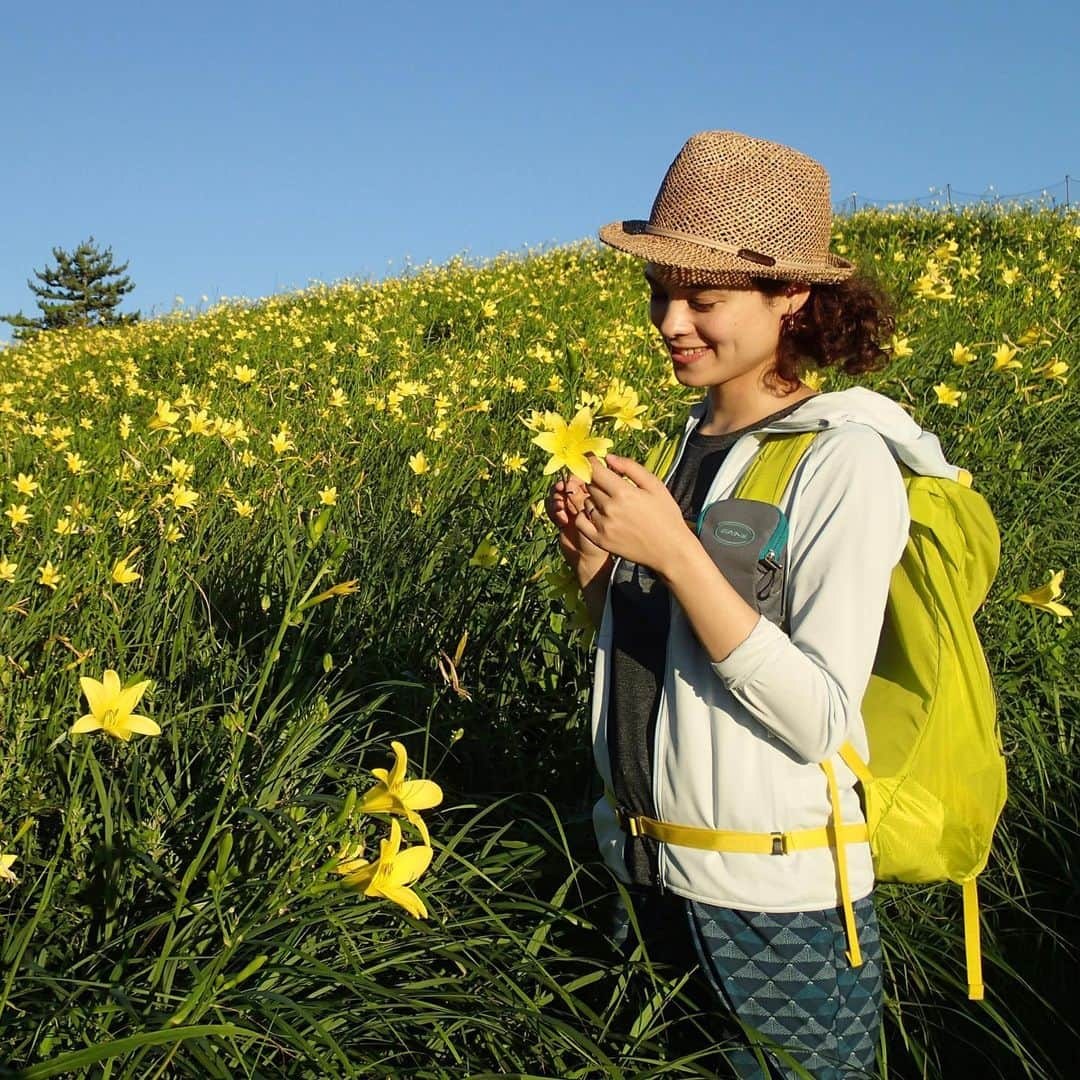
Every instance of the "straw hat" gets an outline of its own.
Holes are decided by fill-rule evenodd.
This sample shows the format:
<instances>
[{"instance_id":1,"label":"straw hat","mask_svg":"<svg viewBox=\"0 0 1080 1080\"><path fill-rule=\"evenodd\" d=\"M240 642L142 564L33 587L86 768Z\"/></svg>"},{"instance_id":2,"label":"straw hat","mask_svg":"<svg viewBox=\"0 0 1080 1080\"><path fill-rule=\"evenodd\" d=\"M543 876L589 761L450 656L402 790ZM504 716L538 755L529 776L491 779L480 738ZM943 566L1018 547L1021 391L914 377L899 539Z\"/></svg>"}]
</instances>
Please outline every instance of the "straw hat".
<instances>
[{"instance_id":1,"label":"straw hat","mask_svg":"<svg viewBox=\"0 0 1080 1080\"><path fill-rule=\"evenodd\" d=\"M854 274L854 264L829 252L831 211L828 174L819 162L789 147L730 131L710 131L692 135L671 164L655 199L648 221L632 220L610 223L599 230L601 240L613 247L662 266L681 271L681 276L699 283L746 283L754 276L805 282L837 283Z\"/></svg>"}]
</instances>

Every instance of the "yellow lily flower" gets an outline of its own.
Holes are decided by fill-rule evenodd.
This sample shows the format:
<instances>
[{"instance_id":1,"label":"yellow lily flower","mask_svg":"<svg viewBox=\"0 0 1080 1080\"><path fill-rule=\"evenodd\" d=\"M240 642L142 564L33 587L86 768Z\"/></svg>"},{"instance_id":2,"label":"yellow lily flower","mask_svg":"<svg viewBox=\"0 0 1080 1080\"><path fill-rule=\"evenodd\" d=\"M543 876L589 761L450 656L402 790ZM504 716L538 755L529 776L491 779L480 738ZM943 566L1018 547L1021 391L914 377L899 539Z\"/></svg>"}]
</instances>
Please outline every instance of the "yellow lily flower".
<instances>
[{"instance_id":1,"label":"yellow lily flower","mask_svg":"<svg viewBox=\"0 0 1080 1080\"><path fill-rule=\"evenodd\" d=\"M543 475L548 475L563 467L568 468L571 473L587 483L592 480L591 468L585 455L592 453L602 459L613 444L612 440L590 434L593 416L590 410L581 408L568 424L559 414L553 414L553 427L533 438L531 442L552 455L543 470Z\"/></svg>"},{"instance_id":2,"label":"yellow lily flower","mask_svg":"<svg viewBox=\"0 0 1080 1080\"><path fill-rule=\"evenodd\" d=\"M18 879L10 868L17 859L17 856L13 854L0 854L0 880L17 883Z\"/></svg>"},{"instance_id":3,"label":"yellow lily flower","mask_svg":"<svg viewBox=\"0 0 1080 1080\"><path fill-rule=\"evenodd\" d=\"M287 431L282 430L273 434L270 439L272 447L277 455L283 454L289 450L294 449L294 445Z\"/></svg>"},{"instance_id":4,"label":"yellow lily flower","mask_svg":"<svg viewBox=\"0 0 1080 1080\"><path fill-rule=\"evenodd\" d=\"M147 426L152 430L159 430L172 429L172 425L179 419L180 413L172 409L169 400L158 398L154 414Z\"/></svg>"},{"instance_id":5,"label":"yellow lily flower","mask_svg":"<svg viewBox=\"0 0 1080 1080\"><path fill-rule=\"evenodd\" d=\"M171 501L174 507L178 509L192 509L199 498L199 493L192 489L188 488L181 482L177 482L172 487L165 501Z\"/></svg>"},{"instance_id":6,"label":"yellow lily flower","mask_svg":"<svg viewBox=\"0 0 1080 1080\"><path fill-rule=\"evenodd\" d=\"M63 576L49 559L43 566L39 567L39 584L55 590Z\"/></svg>"},{"instance_id":7,"label":"yellow lily flower","mask_svg":"<svg viewBox=\"0 0 1080 1080\"><path fill-rule=\"evenodd\" d=\"M953 363L959 366L963 366L972 362L976 359L976 353L958 341L957 341L951 351L951 355Z\"/></svg>"},{"instance_id":8,"label":"yellow lily flower","mask_svg":"<svg viewBox=\"0 0 1080 1080\"><path fill-rule=\"evenodd\" d=\"M140 579L141 575L128 565L128 560L134 558L140 549L138 547L126 556L120 559L115 563L111 573L111 579L114 583L124 585L129 584Z\"/></svg>"},{"instance_id":9,"label":"yellow lily flower","mask_svg":"<svg viewBox=\"0 0 1080 1080\"><path fill-rule=\"evenodd\" d=\"M913 355L913 351L910 346L908 337L902 337L894 333L885 347L895 359L899 359Z\"/></svg>"},{"instance_id":10,"label":"yellow lily flower","mask_svg":"<svg viewBox=\"0 0 1080 1080\"><path fill-rule=\"evenodd\" d=\"M1069 365L1065 362L1060 360L1056 357L1052 357L1049 361L1040 367L1033 369L1034 373L1043 375L1047 380L1055 380L1064 385L1066 381L1066 377L1069 370Z\"/></svg>"},{"instance_id":11,"label":"yellow lily flower","mask_svg":"<svg viewBox=\"0 0 1080 1080\"><path fill-rule=\"evenodd\" d=\"M339 861L333 868L333 872L343 876L355 873L369 864L367 859L362 857L363 849L363 842L353 844L343 843L336 856Z\"/></svg>"},{"instance_id":12,"label":"yellow lily flower","mask_svg":"<svg viewBox=\"0 0 1080 1080\"><path fill-rule=\"evenodd\" d=\"M105 669L102 682L86 676L80 677L80 684L88 702L91 711L80 718L70 729L70 733L79 734L101 730L126 742L133 734L159 735L161 730L157 723L149 718L132 712L145 691L151 684L150 679L122 688L118 674L114 669Z\"/></svg>"},{"instance_id":13,"label":"yellow lily flower","mask_svg":"<svg viewBox=\"0 0 1080 1080\"><path fill-rule=\"evenodd\" d=\"M373 863L367 863L347 873L343 881L346 886L362 890L368 897L382 897L398 904L416 918L428 918L428 912L419 896L408 887L420 877L430 864L433 854L429 844L415 845L401 852L401 830L397 820L392 820L390 838L380 840L380 857ZM346 860L351 867L364 861L347 855Z\"/></svg>"},{"instance_id":14,"label":"yellow lily flower","mask_svg":"<svg viewBox=\"0 0 1080 1080\"><path fill-rule=\"evenodd\" d=\"M20 472L17 477L12 483L19 493L25 495L32 495L35 491L39 490L40 486L33 478L32 473L30 475Z\"/></svg>"},{"instance_id":15,"label":"yellow lily flower","mask_svg":"<svg viewBox=\"0 0 1080 1080\"><path fill-rule=\"evenodd\" d=\"M469 560L469 565L489 569L498 565L500 558L500 550L487 538L483 538Z\"/></svg>"},{"instance_id":16,"label":"yellow lily flower","mask_svg":"<svg viewBox=\"0 0 1080 1080\"><path fill-rule=\"evenodd\" d=\"M419 829L426 845L430 843L429 833L423 820L416 811L435 807L442 802L443 794L439 785L429 780L406 780L407 755L405 747L399 741L392 741L391 746L395 759L393 767L389 770L378 768L370 770L379 782L366 793L359 805L360 812L388 812L402 815Z\"/></svg>"},{"instance_id":17,"label":"yellow lily flower","mask_svg":"<svg viewBox=\"0 0 1080 1080\"><path fill-rule=\"evenodd\" d=\"M643 429L644 423L639 417L647 411L647 407L639 404L639 397L634 389L616 381L607 391L599 409L598 416L615 419L614 430L619 431L624 428Z\"/></svg>"},{"instance_id":18,"label":"yellow lily flower","mask_svg":"<svg viewBox=\"0 0 1080 1080\"><path fill-rule=\"evenodd\" d=\"M1018 349L1007 344L1003 344L996 349L992 355L994 360L994 366L993 370L998 371L1022 367L1020 361L1015 360Z\"/></svg>"},{"instance_id":19,"label":"yellow lily flower","mask_svg":"<svg viewBox=\"0 0 1080 1080\"><path fill-rule=\"evenodd\" d=\"M960 400L965 396L965 392L953 388L944 383L934 385L934 391L936 392L938 403L944 405L953 407L957 407Z\"/></svg>"},{"instance_id":20,"label":"yellow lily flower","mask_svg":"<svg viewBox=\"0 0 1080 1080\"><path fill-rule=\"evenodd\" d=\"M27 508L27 504L15 505L17 504L11 504L4 514L9 517L12 527L20 526L30 521L33 515Z\"/></svg>"},{"instance_id":21,"label":"yellow lily flower","mask_svg":"<svg viewBox=\"0 0 1080 1080\"><path fill-rule=\"evenodd\" d=\"M1062 594L1061 585L1065 570L1052 573L1049 583L1037 589L1017 595L1018 600L1029 604L1059 617L1072 616L1072 611L1064 605L1056 602Z\"/></svg>"}]
</instances>

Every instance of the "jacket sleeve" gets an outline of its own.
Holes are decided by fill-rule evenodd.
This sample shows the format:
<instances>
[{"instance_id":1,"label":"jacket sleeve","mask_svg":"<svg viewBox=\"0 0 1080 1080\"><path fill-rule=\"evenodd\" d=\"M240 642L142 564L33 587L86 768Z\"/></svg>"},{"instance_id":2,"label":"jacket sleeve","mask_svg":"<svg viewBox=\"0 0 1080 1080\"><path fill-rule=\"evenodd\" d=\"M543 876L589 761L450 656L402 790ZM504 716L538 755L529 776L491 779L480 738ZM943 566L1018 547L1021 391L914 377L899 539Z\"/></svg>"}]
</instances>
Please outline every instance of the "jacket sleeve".
<instances>
[{"instance_id":1,"label":"jacket sleeve","mask_svg":"<svg viewBox=\"0 0 1080 1080\"><path fill-rule=\"evenodd\" d=\"M868 426L849 424L817 436L794 477L795 488L788 512L790 531L786 594L790 636L762 616L749 635L713 669L750 713L807 762L820 762L834 755L849 734L853 719L858 716L877 650L892 571L904 551L910 523L905 486L898 467L883 439Z\"/></svg>"}]
</instances>

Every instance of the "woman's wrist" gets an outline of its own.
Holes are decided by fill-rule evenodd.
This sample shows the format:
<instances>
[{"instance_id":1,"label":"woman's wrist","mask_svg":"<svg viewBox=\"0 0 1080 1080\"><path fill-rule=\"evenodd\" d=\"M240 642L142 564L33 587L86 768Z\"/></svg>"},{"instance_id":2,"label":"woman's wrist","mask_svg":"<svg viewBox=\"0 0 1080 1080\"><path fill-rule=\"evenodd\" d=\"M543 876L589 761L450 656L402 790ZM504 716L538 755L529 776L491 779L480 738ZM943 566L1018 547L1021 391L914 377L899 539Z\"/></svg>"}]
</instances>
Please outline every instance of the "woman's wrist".
<instances>
[{"instance_id":1,"label":"woman's wrist","mask_svg":"<svg viewBox=\"0 0 1080 1080\"><path fill-rule=\"evenodd\" d=\"M574 569L580 586L582 590L586 589L596 576L609 571L613 561L610 553L604 552L601 557L583 557L579 559Z\"/></svg>"}]
</instances>

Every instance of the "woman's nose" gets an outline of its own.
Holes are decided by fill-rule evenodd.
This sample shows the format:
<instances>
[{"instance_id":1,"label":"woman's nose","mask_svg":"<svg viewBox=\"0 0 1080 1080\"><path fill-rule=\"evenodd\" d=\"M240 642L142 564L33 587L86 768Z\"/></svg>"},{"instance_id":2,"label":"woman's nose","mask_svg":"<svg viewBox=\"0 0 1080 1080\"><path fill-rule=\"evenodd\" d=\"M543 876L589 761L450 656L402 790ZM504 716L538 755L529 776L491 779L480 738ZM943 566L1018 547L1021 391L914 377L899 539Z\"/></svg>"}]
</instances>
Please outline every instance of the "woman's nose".
<instances>
[{"instance_id":1,"label":"woman's nose","mask_svg":"<svg viewBox=\"0 0 1080 1080\"><path fill-rule=\"evenodd\" d=\"M682 300L670 300L665 305L656 328L665 339L673 340L693 329L688 302Z\"/></svg>"}]
</instances>

